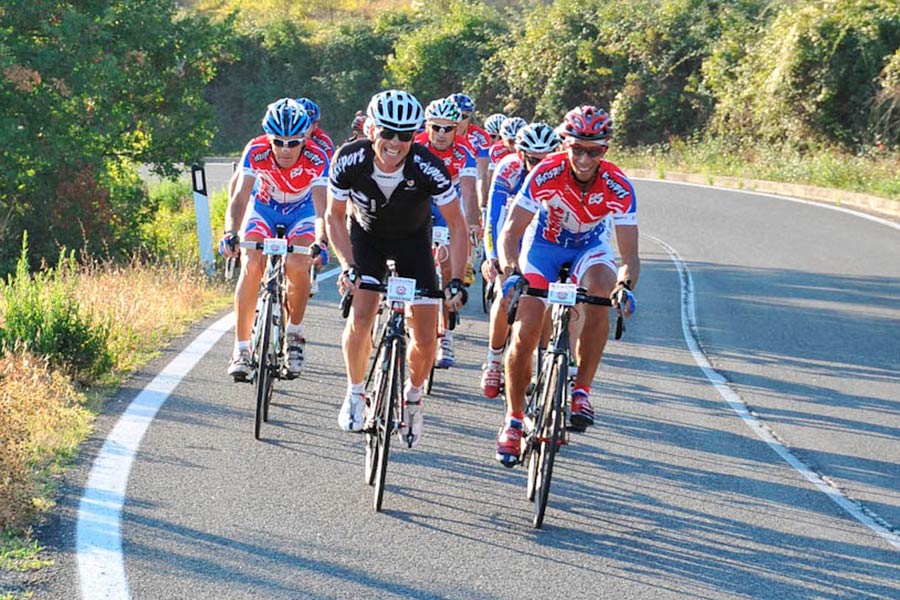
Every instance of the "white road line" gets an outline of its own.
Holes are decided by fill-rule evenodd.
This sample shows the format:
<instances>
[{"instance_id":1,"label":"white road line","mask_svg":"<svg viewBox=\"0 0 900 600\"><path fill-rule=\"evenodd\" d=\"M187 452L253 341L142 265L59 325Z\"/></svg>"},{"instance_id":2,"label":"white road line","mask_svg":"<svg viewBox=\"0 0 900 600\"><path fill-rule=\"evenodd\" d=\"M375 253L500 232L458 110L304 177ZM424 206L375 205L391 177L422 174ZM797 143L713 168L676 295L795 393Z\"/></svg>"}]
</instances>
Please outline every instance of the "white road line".
<instances>
[{"instance_id":1,"label":"white road line","mask_svg":"<svg viewBox=\"0 0 900 600\"><path fill-rule=\"evenodd\" d=\"M199 335L148 384L131 403L109 434L93 464L80 501L76 525L76 560L79 572L81 597L88 600L126 600L130 598L124 564L121 539L121 522L130 471L142 439L158 411L175 388L222 336L234 328L234 315L231 313L217 321ZM337 268L320 274L318 279L323 280L336 276L342 269Z\"/></svg>"},{"instance_id":2,"label":"white road line","mask_svg":"<svg viewBox=\"0 0 900 600\"><path fill-rule=\"evenodd\" d=\"M896 549L900 549L900 537L894 527L852 498L846 495L824 476L805 463L790 451L764 422L752 414L744 400L729 386L727 380L714 369L700 346L696 316L694 288L690 272L674 248L655 236L647 236L664 248L677 268L681 287L681 312L683 336L695 361L720 395L746 424L784 460L836 504L860 522L871 529Z\"/></svg>"}]
</instances>

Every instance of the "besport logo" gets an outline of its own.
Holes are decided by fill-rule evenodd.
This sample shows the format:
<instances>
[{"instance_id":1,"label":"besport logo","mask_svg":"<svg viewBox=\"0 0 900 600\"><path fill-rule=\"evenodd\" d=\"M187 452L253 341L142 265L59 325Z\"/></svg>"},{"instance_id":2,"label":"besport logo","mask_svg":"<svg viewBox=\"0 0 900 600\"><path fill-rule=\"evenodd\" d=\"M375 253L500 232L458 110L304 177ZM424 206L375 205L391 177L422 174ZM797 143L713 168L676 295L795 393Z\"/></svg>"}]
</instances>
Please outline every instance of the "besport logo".
<instances>
[{"instance_id":1,"label":"besport logo","mask_svg":"<svg viewBox=\"0 0 900 600\"><path fill-rule=\"evenodd\" d=\"M607 171L604 171L601 176L605 182L609 190L621 200L630 194L629 190L621 184L613 179Z\"/></svg>"},{"instance_id":2,"label":"besport logo","mask_svg":"<svg viewBox=\"0 0 900 600\"><path fill-rule=\"evenodd\" d=\"M264 161L268 158L271 153L271 149L267 148L261 152L258 152L252 155L252 160L255 162L260 162Z\"/></svg>"},{"instance_id":3,"label":"besport logo","mask_svg":"<svg viewBox=\"0 0 900 600\"><path fill-rule=\"evenodd\" d=\"M414 155L414 162L419 168L423 174L430 178L441 186L449 186L450 182L441 171L441 170L428 162L418 155Z\"/></svg>"},{"instance_id":4,"label":"besport logo","mask_svg":"<svg viewBox=\"0 0 900 600\"><path fill-rule=\"evenodd\" d=\"M548 215L547 225L544 231L544 238L553 243L557 243L560 232L562 228L563 219L565 211L563 207L551 205L547 207Z\"/></svg>"},{"instance_id":5,"label":"besport logo","mask_svg":"<svg viewBox=\"0 0 900 600\"><path fill-rule=\"evenodd\" d=\"M340 172L348 167L362 163L365 157L364 148L361 148L355 152L348 154L341 154L334 163L334 172Z\"/></svg>"},{"instance_id":6,"label":"besport logo","mask_svg":"<svg viewBox=\"0 0 900 600\"><path fill-rule=\"evenodd\" d=\"M539 186L543 186L549 181L559 176L564 172L567 163L561 163L554 168L538 173L534 179L535 183Z\"/></svg>"},{"instance_id":7,"label":"besport logo","mask_svg":"<svg viewBox=\"0 0 900 600\"><path fill-rule=\"evenodd\" d=\"M312 151L307 148L304 148L303 155L311 162L317 167L323 165L324 161L321 155Z\"/></svg>"}]
</instances>

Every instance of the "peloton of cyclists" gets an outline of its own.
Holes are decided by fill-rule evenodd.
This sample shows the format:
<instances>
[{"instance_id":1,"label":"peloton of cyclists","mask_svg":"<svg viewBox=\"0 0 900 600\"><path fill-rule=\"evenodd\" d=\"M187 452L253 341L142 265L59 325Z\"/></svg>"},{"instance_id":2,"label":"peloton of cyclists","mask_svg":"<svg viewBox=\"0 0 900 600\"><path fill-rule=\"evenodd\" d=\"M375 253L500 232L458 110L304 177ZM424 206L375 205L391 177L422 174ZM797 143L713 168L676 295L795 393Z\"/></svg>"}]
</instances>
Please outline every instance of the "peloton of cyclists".
<instances>
[{"instance_id":1,"label":"peloton of cyclists","mask_svg":"<svg viewBox=\"0 0 900 600\"><path fill-rule=\"evenodd\" d=\"M423 120L423 107L413 95L399 90L388 90L374 95L366 110L373 123L374 142L364 138L342 146L335 155L328 187L327 227L332 246L343 268L338 280L339 291L353 290L354 298L342 338L342 345L348 382L346 395L338 416L339 426L346 431L361 431L364 424L366 401L364 381L371 348L370 335L380 299L376 292L358 289L360 279L380 283L387 274L386 259L394 259L398 275L416 279L418 287L434 289L437 284L432 252L431 223L431 203L438 205L450 231L450 250L453 272L445 287L446 303L453 309L460 309L466 300L461 280L467 249L466 223L448 172L442 161L413 139ZM433 364L437 342L438 307L433 299L421 299L409 307L408 379L404 386L403 434L415 447L420 442L423 429L422 388Z\"/></svg>"},{"instance_id":2,"label":"peloton of cyclists","mask_svg":"<svg viewBox=\"0 0 900 600\"><path fill-rule=\"evenodd\" d=\"M477 226L480 219L480 212L477 205L476 188L476 162L473 149L464 139L456 135L456 130L461 118L461 113L456 103L451 98L441 98L431 102L425 109L425 130L415 138L416 143L420 144L441 160L447 169L461 202L461 207L471 229ZM435 364L436 368L449 368L455 365L452 331L445 327L449 316L448 308L444 307L442 314L440 340ZM440 265L442 281L448 281L451 277L450 256L443 256ZM446 226L446 222L437 207L432 207L434 226ZM466 236L466 246L468 251L468 236Z\"/></svg>"},{"instance_id":3,"label":"peloton of cyclists","mask_svg":"<svg viewBox=\"0 0 900 600\"><path fill-rule=\"evenodd\" d=\"M324 219L329 160L324 151L315 144L308 144L306 136L312 122L305 109L293 99L283 98L269 105L262 121L263 135L253 139L244 148L239 169L232 178L225 216L225 232L219 244L220 252L227 257L235 256L239 230L241 239L258 242L273 236L277 225L284 225L288 244L307 246L317 243L324 249L325 230ZM227 372L236 381L246 381L250 373L250 336L260 282L265 264L265 256L256 249L245 249L235 293L234 308L237 317L234 350ZM290 254L286 257L285 268L287 282L286 303L289 318L286 330L285 350L288 375L295 378L303 368L305 343L303 321L310 290L309 255ZM326 260L324 251L319 261Z\"/></svg>"},{"instance_id":4,"label":"peloton of cyclists","mask_svg":"<svg viewBox=\"0 0 900 600\"><path fill-rule=\"evenodd\" d=\"M502 159L494 170L486 214L484 234L485 260L482 264L482 273L486 281L493 282L499 273L499 266L496 242L498 233L502 228L511 204L522 185L528 172L549 154L557 150L561 142L553 127L545 123L531 123L519 129L515 139L515 151ZM481 386L484 395L489 398L496 398L500 391L503 355L509 329L506 316L508 304L502 294L496 293L490 311L488 350Z\"/></svg>"},{"instance_id":5,"label":"peloton of cyclists","mask_svg":"<svg viewBox=\"0 0 900 600\"><path fill-rule=\"evenodd\" d=\"M559 129L563 134L565 151L549 155L529 172L500 233L498 251L505 293L523 276L531 287L546 289L564 264L571 264L571 278L591 295L608 296L624 292L626 316L635 310L634 298L630 291L639 277L638 234L634 188L620 169L604 159L613 130L611 120L604 110L585 105L569 111ZM506 414L496 445L496 459L506 466L514 466L520 459L524 399L532 368L532 355L537 345L545 310L545 300L524 295L520 301L505 360ZM609 332L609 310L598 306L585 306L583 327L574 347L578 368L570 401L571 414L569 426L575 430L583 430L594 423L594 413L590 400L590 386L600 362ZM606 231L609 214L621 214L615 230L622 263L618 269Z\"/></svg>"}]
</instances>

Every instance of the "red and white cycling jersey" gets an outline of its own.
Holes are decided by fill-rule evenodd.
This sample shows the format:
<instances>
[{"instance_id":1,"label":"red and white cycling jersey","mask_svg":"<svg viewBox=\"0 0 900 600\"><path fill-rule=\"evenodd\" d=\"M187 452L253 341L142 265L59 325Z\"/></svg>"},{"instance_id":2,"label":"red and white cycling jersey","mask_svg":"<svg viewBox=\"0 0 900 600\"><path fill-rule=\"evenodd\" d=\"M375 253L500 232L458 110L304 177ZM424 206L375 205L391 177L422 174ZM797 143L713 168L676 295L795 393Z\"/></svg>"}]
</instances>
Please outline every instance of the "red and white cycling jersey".
<instances>
[{"instance_id":1,"label":"red and white cycling jersey","mask_svg":"<svg viewBox=\"0 0 900 600\"><path fill-rule=\"evenodd\" d=\"M452 183L458 188L460 181L460 177L476 177L476 166L473 148L461 138L457 137L446 150L437 150L431 143L427 133L423 132L416 136L415 142L422 145L434 155L443 161L450 174Z\"/></svg>"},{"instance_id":2,"label":"red and white cycling jersey","mask_svg":"<svg viewBox=\"0 0 900 600\"><path fill-rule=\"evenodd\" d=\"M329 173L329 160L324 150L314 143L306 143L298 159L292 166L285 168L280 167L275 160L267 135L262 135L250 141L244 149L241 162L242 175L256 178L250 198L265 205L272 203L287 204L305 201L311 197L311 188L327 185Z\"/></svg>"},{"instance_id":3,"label":"red and white cycling jersey","mask_svg":"<svg viewBox=\"0 0 900 600\"><path fill-rule=\"evenodd\" d=\"M487 131L471 123L468 127L464 138L469 144L473 148L476 159L483 158L488 158L489 154L489 150L492 143L490 136Z\"/></svg>"},{"instance_id":4,"label":"red and white cycling jersey","mask_svg":"<svg viewBox=\"0 0 900 600\"><path fill-rule=\"evenodd\" d=\"M335 150L335 146L331 138L319 127L316 125L311 136L311 140L318 144L325 152L330 162L333 157Z\"/></svg>"},{"instance_id":5,"label":"red and white cycling jersey","mask_svg":"<svg viewBox=\"0 0 900 600\"><path fill-rule=\"evenodd\" d=\"M496 142L489 148L489 170L493 171L497 164L502 159L512 152L503 140Z\"/></svg>"},{"instance_id":6,"label":"red and white cycling jersey","mask_svg":"<svg viewBox=\"0 0 900 600\"><path fill-rule=\"evenodd\" d=\"M601 161L596 178L588 189L582 193L569 166L566 152L558 152L548 156L529 173L516 197L515 205L537 215L529 225L529 233L548 242L567 248L584 248L604 241L608 233L608 215L614 215L616 225L637 225L636 198L632 184L617 166L607 161Z\"/></svg>"}]
</instances>

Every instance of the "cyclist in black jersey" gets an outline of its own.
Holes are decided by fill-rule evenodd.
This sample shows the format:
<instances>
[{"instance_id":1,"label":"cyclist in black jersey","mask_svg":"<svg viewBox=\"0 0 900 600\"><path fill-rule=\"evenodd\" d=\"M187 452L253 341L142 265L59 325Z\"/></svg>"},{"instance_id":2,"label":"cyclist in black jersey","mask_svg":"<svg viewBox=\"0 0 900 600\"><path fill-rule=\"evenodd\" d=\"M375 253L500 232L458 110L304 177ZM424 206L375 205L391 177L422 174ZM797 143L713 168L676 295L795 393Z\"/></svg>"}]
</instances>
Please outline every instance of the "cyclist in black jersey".
<instances>
[{"instance_id":1,"label":"cyclist in black jersey","mask_svg":"<svg viewBox=\"0 0 900 600\"><path fill-rule=\"evenodd\" d=\"M435 288L437 284L432 252L431 221L432 201L438 206L450 229L451 279L445 287L445 303L457 311L465 302L466 293L462 281L467 255L467 226L448 172L443 163L424 147L412 141L421 124L424 111L415 96L399 90L389 90L373 96L367 112L374 125L374 141L363 139L343 145L334 157L330 176L326 220L329 239L343 268L338 280L339 291L354 290L354 299L342 340L348 383L347 393L338 418L339 424L344 431L361 431L366 403L364 383L371 345L369 338L380 298L376 292L358 289L360 279L381 283L386 274L386 259L394 259L398 276L414 278L419 288ZM412 446L418 445L422 432L422 387L433 363L437 344L438 300L422 299L412 303L409 320L410 342L408 348L409 377L404 390L403 436L411 434Z\"/></svg>"}]
</instances>

